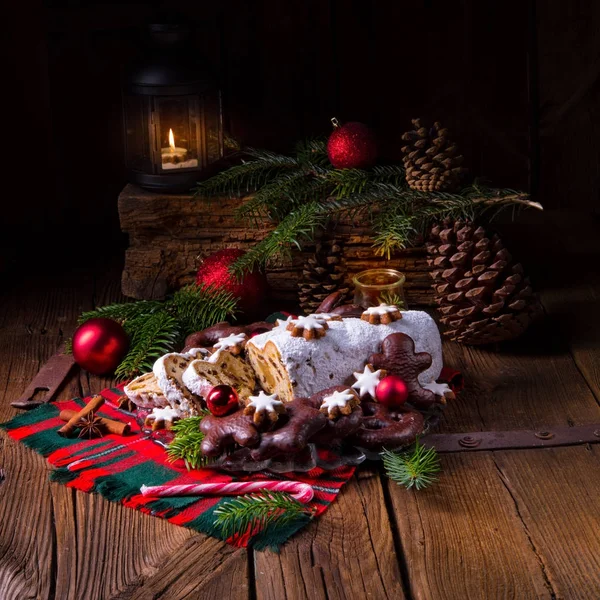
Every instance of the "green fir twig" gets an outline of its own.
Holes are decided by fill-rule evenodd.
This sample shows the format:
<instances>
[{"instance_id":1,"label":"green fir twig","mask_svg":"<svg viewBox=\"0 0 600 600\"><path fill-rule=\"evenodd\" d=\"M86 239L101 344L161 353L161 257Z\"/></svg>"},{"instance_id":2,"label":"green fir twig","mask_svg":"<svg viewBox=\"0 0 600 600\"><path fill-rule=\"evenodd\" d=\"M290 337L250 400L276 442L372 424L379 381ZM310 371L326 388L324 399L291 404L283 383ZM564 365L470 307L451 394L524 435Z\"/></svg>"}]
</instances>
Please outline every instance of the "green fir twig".
<instances>
[{"instance_id":1,"label":"green fir twig","mask_svg":"<svg viewBox=\"0 0 600 600\"><path fill-rule=\"evenodd\" d=\"M408 187L403 165L378 165L368 169L336 169L328 162L325 139L315 139L298 143L294 157L253 148L247 151L248 160L200 184L196 192L203 196L223 194L234 195L250 195L237 211L238 218L263 226L266 219L276 222L275 229L246 255L233 264L232 271L238 275L257 266L264 266L272 257L288 255L293 246L299 246L301 241L313 241L317 229L327 224L328 220L342 215L350 219L366 215L373 229L373 240L377 253L389 258L397 251L412 244L426 233L432 223L446 218L472 220L484 217L490 221L504 209L541 208L540 204L531 200L527 194L511 189L492 188L477 180L456 193L414 191Z\"/></svg>"},{"instance_id":2,"label":"green fir twig","mask_svg":"<svg viewBox=\"0 0 600 600\"><path fill-rule=\"evenodd\" d=\"M141 301L113 304L85 312L79 317L78 324L80 325L93 318L104 317L112 319L122 324L130 339L129 351L115 371L117 379L127 379L152 369L154 361L163 354L174 351L187 335L233 317L236 310L236 299L229 293L212 288L192 285L182 288L165 301Z\"/></svg>"},{"instance_id":3,"label":"green fir twig","mask_svg":"<svg viewBox=\"0 0 600 600\"><path fill-rule=\"evenodd\" d=\"M247 532L269 527L271 531L280 528L288 527L292 524L298 524L308 522L312 517L312 511L286 493L263 490L262 493L249 494L235 498L221 504L215 511L215 526L225 539L236 534L241 535Z\"/></svg>"},{"instance_id":4,"label":"green fir twig","mask_svg":"<svg viewBox=\"0 0 600 600\"><path fill-rule=\"evenodd\" d=\"M380 453L387 476L398 484L409 489L413 487L417 490L423 489L437 480L437 474L441 469L439 458L435 448L427 448L417 439L413 447L405 451L393 452L385 449Z\"/></svg>"},{"instance_id":5,"label":"green fir twig","mask_svg":"<svg viewBox=\"0 0 600 600\"><path fill-rule=\"evenodd\" d=\"M161 310L136 319L136 327L131 336L130 348L127 354L115 370L115 378L124 380L134 374L151 371L154 363L160 356L172 351L180 338L181 331L175 318L167 312Z\"/></svg>"},{"instance_id":6,"label":"green fir twig","mask_svg":"<svg viewBox=\"0 0 600 600\"><path fill-rule=\"evenodd\" d=\"M209 460L201 452L200 445L204 438L204 434L200 430L200 423L205 416L210 413L207 411L202 411L200 415L183 419L174 423L172 429L175 435L167 450L168 461L173 462L182 458L188 470L201 468L207 466Z\"/></svg>"}]
</instances>

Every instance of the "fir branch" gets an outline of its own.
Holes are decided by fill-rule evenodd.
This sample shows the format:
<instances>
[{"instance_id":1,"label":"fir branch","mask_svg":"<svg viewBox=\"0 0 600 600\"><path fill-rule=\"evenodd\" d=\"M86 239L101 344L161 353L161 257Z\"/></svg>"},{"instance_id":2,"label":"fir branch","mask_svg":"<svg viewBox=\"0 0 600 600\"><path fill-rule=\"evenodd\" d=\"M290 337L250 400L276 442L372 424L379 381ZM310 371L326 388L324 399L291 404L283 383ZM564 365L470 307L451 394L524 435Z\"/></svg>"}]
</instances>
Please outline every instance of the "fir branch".
<instances>
[{"instance_id":1,"label":"fir branch","mask_svg":"<svg viewBox=\"0 0 600 600\"><path fill-rule=\"evenodd\" d=\"M130 342L130 348L127 354L115 371L116 379L130 378L140 373L150 371L156 359L169 352L173 351L180 337L180 330L176 319L166 311L160 310L145 316L137 317Z\"/></svg>"},{"instance_id":2,"label":"fir branch","mask_svg":"<svg viewBox=\"0 0 600 600\"><path fill-rule=\"evenodd\" d=\"M328 164L327 147L327 141L324 137L301 140L296 146L296 156L299 162L304 163L321 165L322 166Z\"/></svg>"},{"instance_id":3,"label":"fir branch","mask_svg":"<svg viewBox=\"0 0 600 600\"><path fill-rule=\"evenodd\" d=\"M297 168L298 162L295 158L271 152L248 148L245 153L254 160L244 161L241 165L236 165L204 181L199 183L195 191L196 196L209 197L217 195L241 195L258 189L283 169Z\"/></svg>"},{"instance_id":4,"label":"fir branch","mask_svg":"<svg viewBox=\"0 0 600 600\"><path fill-rule=\"evenodd\" d=\"M234 316L237 301L234 296L227 292L204 286L190 285L175 292L172 298L166 305L166 309L171 311L177 320L181 334L185 336L196 331L200 331L218 322L224 321Z\"/></svg>"},{"instance_id":5,"label":"fir branch","mask_svg":"<svg viewBox=\"0 0 600 600\"><path fill-rule=\"evenodd\" d=\"M149 314L162 307L162 303L158 301L141 301L113 304L97 308L93 310L82 313L78 319L78 326L93 318L108 318L119 322L123 324L128 320L138 317L144 314Z\"/></svg>"},{"instance_id":6,"label":"fir branch","mask_svg":"<svg viewBox=\"0 0 600 600\"><path fill-rule=\"evenodd\" d=\"M214 511L215 517L214 524L223 538L228 538L236 534L241 535L250 530L269 528L286 527L293 523L308 522L312 517L311 510L304 505L294 499L287 493L263 490L262 494L249 494L241 496L223 503Z\"/></svg>"},{"instance_id":7,"label":"fir branch","mask_svg":"<svg viewBox=\"0 0 600 600\"><path fill-rule=\"evenodd\" d=\"M401 204L396 204L390 203L375 216L373 223L373 228L377 233L374 239L373 247L376 249L376 255L384 256L389 260L392 254L397 250L405 248L409 244L412 237L416 232L415 223L415 215L406 207Z\"/></svg>"},{"instance_id":8,"label":"fir branch","mask_svg":"<svg viewBox=\"0 0 600 600\"><path fill-rule=\"evenodd\" d=\"M400 452L393 452L385 449L380 453L387 476L399 485L403 485L408 489L414 486L416 490L420 490L432 484L437 478L436 474L440 472L441 468L438 454L434 448L427 449L417 440L411 449Z\"/></svg>"},{"instance_id":9,"label":"fir branch","mask_svg":"<svg viewBox=\"0 0 600 600\"><path fill-rule=\"evenodd\" d=\"M313 238L316 229L324 226L328 219L328 215L319 202L312 202L303 205L283 219L276 228L232 265L232 271L236 276L241 277L243 273L252 271L255 267L263 267L269 259L279 255L289 255L292 245L301 248L300 240Z\"/></svg>"},{"instance_id":10,"label":"fir branch","mask_svg":"<svg viewBox=\"0 0 600 600\"><path fill-rule=\"evenodd\" d=\"M183 460L187 469L195 469L205 467L209 461L202 453L200 447L205 435L199 430L200 423L205 416L210 413L207 411L202 411L201 415L183 419L174 423L172 429L175 435L167 450L168 461L173 462L179 459Z\"/></svg>"}]
</instances>

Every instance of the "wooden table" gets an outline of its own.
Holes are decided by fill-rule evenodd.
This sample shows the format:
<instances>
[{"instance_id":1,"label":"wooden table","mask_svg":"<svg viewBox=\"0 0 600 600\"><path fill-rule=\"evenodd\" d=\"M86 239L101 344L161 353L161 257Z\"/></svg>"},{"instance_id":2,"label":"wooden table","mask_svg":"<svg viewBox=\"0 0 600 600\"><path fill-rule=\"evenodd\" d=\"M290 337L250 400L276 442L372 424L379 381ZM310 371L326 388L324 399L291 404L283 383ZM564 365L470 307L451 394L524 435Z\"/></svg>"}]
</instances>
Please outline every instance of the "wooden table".
<instances>
[{"instance_id":1,"label":"wooden table","mask_svg":"<svg viewBox=\"0 0 600 600\"><path fill-rule=\"evenodd\" d=\"M2 435L0 461L6 479L0 485L0 598L114 599L245 598L271 599L400 598L462 599L529 598L600 599L600 445L446 454L442 456L443 472L436 486L421 492L407 491L389 482L375 470L362 468L324 515L284 546L279 554L232 549L227 544L48 481L48 466L44 459ZM448 407L440 431L449 432L520 429L546 429L556 426L600 423L600 321L598 314L600 291L600 244L594 240L598 222L566 223L562 217L526 225L536 244L528 244L528 258L545 290L542 298L549 317L519 341L492 350L445 344L446 363L464 372L468 388ZM96 268L58 272L12 284L0 303L0 421L7 420L18 412L9 406L71 330L80 311L120 299L119 273L102 263ZM60 393L60 399L95 392L111 382L77 372Z\"/></svg>"}]
</instances>

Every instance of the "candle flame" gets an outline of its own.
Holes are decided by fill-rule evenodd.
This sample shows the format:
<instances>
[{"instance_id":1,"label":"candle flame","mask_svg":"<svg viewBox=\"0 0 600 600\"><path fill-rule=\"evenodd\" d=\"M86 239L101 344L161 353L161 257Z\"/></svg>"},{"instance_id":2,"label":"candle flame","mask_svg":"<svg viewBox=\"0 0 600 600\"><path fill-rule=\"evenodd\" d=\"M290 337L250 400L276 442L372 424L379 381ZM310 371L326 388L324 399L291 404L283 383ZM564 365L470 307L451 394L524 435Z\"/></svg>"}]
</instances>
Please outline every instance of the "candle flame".
<instances>
[{"instance_id":1,"label":"candle flame","mask_svg":"<svg viewBox=\"0 0 600 600\"><path fill-rule=\"evenodd\" d=\"M170 129L169 132L169 145L172 152L175 152L176 146L175 147L174 135L172 129Z\"/></svg>"}]
</instances>

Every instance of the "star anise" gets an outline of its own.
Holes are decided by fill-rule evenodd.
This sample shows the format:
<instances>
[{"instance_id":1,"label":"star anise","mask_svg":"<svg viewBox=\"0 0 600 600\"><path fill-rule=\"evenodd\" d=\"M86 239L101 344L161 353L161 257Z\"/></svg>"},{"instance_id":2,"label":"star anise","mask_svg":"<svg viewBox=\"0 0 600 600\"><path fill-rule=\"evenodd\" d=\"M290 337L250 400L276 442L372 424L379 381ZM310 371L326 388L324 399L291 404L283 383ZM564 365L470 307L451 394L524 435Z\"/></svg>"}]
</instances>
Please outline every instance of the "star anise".
<instances>
[{"instance_id":1,"label":"star anise","mask_svg":"<svg viewBox=\"0 0 600 600\"><path fill-rule=\"evenodd\" d=\"M96 416L95 412L90 412L77 422L77 426L80 430L78 437L82 438L86 437L90 439L103 436L102 418Z\"/></svg>"}]
</instances>

